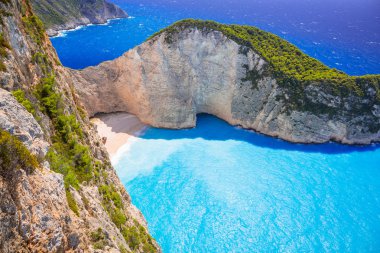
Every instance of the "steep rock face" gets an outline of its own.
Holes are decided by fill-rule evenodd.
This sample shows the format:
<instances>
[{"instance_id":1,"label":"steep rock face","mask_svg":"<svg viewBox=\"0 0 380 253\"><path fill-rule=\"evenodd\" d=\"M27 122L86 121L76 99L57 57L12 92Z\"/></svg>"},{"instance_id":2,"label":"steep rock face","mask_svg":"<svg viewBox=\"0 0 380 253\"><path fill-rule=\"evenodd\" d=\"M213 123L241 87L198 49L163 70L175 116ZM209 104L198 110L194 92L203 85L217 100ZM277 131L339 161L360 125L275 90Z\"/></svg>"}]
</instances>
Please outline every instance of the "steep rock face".
<instances>
[{"instance_id":1,"label":"steep rock face","mask_svg":"<svg viewBox=\"0 0 380 253\"><path fill-rule=\"evenodd\" d=\"M312 143L320 143L332 140L352 144L366 144L380 140L380 131L379 102L376 98L376 91L368 85L364 98L351 93L343 97L326 90L330 86L317 82L308 83L302 90L303 105L294 109L294 96L291 89L279 85L278 81L269 69L269 63L254 50L240 45L219 31L194 28L184 29L170 36L165 32L126 53L118 59L79 71L72 71L76 87L82 101L90 115L100 112L126 111L137 115L143 122L157 127L170 128L186 128L195 126L197 113L207 113L212 114L230 123L293 142Z\"/></svg>"},{"instance_id":2,"label":"steep rock face","mask_svg":"<svg viewBox=\"0 0 380 253\"><path fill-rule=\"evenodd\" d=\"M0 129L17 137L31 153L37 156L41 165L32 172L14 167L4 168L2 157L0 157L0 252L143 252L160 252L159 247L148 234L144 218L137 208L132 205L130 197L112 167L107 153L96 131L83 110L74 91L71 75L60 63L52 46L27 1L11 0L0 2L0 11L7 14L0 17L0 34L7 45L0 59L6 68L0 70ZM86 180L76 180L79 165L74 159L81 157L82 161L90 164L91 168L84 173ZM77 135L71 144L64 143L61 136L67 131L72 135ZM17 91L23 94L18 102L11 93ZM58 127L68 121L73 122L64 128ZM75 154L72 159L67 150ZM72 145L80 148L73 151ZM78 135L73 131L73 127L77 129ZM70 167L71 174L66 173Z\"/></svg>"},{"instance_id":3,"label":"steep rock face","mask_svg":"<svg viewBox=\"0 0 380 253\"><path fill-rule=\"evenodd\" d=\"M127 13L114 4L103 0L69 0L71 1L63 0L50 1L42 0L32 0L33 7L46 26L48 35L51 36L57 35L60 30L72 29L81 25L92 24L99 24L104 23L109 19L120 18L124 18L128 17Z\"/></svg>"},{"instance_id":4,"label":"steep rock face","mask_svg":"<svg viewBox=\"0 0 380 253\"><path fill-rule=\"evenodd\" d=\"M48 148L49 144L44 139L44 134L40 126L29 112L25 110L25 108L17 102L15 98L8 92L0 88L0 127L7 130L7 131L16 136L26 145L28 149L42 158L46 155Z\"/></svg>"},{"instance_id":5,"label":"steep rock face","mask_svg":"<svg viewBox=\"0 0 380 253\"><path fill-rule=\"evenodd\" d=\"M26 248L32 251L38 252L47 251L51 252L64 250L68 244L72 244L72 248L78 248L80 242L79 238L83 236L83 232L80 228L78 218L70 216L70 212L66 200L63 178L62 175L50 172L49 163L45 163L31 175L27 175L25 171L21 170L16 171L13 177L4 177L0 176L0 204L1 208L0 217L1 228L0 239L2 252L19 252ZM32 115L21 105L16 100L10 93L0 88L0 128L6 130L20 139L32 153L36 154L42 160L45 156L47 152L49 144L44 138L44 134L40 126ZM26 244L26 239L31 241ZM16 168L9 168L10 171Z\"/></svg>"}]
</instances>

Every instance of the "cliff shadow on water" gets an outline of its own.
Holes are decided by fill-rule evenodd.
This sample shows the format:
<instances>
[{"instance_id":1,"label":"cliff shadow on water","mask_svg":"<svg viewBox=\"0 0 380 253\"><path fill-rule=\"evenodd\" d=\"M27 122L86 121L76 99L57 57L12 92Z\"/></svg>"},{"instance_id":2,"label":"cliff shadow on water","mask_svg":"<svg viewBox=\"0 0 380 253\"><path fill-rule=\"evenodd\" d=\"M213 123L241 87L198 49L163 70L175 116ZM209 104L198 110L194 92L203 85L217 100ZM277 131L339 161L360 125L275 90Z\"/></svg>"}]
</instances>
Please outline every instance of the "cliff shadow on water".
<instances>
[{"instance_id":1,"label":"cliff shadow on water","mask_svg":"<svg viewBox=\"0 0 380 253\"><path fill-rule=\"evenodd\" d=\"M178 130L168 129L161 129L152 127L149 129L159 130L159 133L150 133L149 130L144 134L138 137L144 139L161 139L168 140L191 139L195 139L199 138L212 141L224 141L233 140L246 142L258 147L267 148L275 150L283 150L310 153L333 154L340 154L356 152L362 152L375 151L380 149L380 144L362 145L347 145L331 142L323 144L300 144L288 142L280 139L268 136L255 132L252 130L246 130L236 126L232 126L223 120L209 114L202 113L197 115L197 124L195 128ZM133 135L135 133L129 133ZM112 130L117 130L116 128Z\"/></svg>"}]
</instances>

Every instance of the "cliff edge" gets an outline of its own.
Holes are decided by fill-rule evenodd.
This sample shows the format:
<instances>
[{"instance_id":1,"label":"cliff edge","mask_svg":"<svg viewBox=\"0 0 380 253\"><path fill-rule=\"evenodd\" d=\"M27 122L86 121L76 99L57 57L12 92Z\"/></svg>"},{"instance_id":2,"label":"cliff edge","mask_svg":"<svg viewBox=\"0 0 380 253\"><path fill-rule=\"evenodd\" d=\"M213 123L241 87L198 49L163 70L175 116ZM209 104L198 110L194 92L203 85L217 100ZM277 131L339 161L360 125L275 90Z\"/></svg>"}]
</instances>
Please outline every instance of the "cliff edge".
<instances>
[{"instance_id":1,"label":"cliff edge","mask_svg":"<svg viewBox=\"0 0 380 253\"><path fill-rule=\"evenodd\" d=\"M79 71L71 71L76 78L74 82L82 102L91 116L99 112L127 111L136 115L144 122L156 127L169 128L189 128L195 126L197 113L207 113L217 116L233 125L237 125L292 142L303 143L319 143L334 141L350 144L367 144L380 141L380 75L353 77L324 65L320 62L304 54L296 47L274 35L251 26L224 25L209 21L183 20L156 34L143 44L127 52L118 59Z\"/></svg>"},{"instance_id":2,"label":"cliff edge","mask_svg":"<svg viewBox=\"0 0 380 253\"><path fill-rule=\"evenodd\" d=\"M115 173L101 139L97 134L78 98L69 71L61 65L41 22L34 13L28 0L1 0L0 5L0 197L0 252L8 253L19 252L160 252L160 248L150 235L144 217L132 203L129 195Z\"/></svg>"}]
</instances>

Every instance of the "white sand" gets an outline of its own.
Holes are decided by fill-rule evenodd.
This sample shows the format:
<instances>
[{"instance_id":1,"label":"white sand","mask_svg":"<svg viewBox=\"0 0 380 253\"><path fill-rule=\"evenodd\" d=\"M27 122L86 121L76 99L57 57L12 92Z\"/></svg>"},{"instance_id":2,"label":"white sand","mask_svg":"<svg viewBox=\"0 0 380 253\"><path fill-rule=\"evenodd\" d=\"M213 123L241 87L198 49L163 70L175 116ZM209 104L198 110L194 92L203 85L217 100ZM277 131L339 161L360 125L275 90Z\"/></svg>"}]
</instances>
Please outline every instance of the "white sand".
<instances>
[{"instance_id":1,"label":"white sand","mask_svg":"<svg viewBox=\"0 0 380 253\"><path fill-rule=\"evenodd\" d=\"M105 146L112 160L113 160L118 152L121 148L125 149L126 144L134 139L139 136L146 127L137 117L131 114L125 113L112 113L108 114L104 114L98 115L90 120L96 125L98 133L101 138L105 137L106 139Z\"/></svg>"}]
</instances>

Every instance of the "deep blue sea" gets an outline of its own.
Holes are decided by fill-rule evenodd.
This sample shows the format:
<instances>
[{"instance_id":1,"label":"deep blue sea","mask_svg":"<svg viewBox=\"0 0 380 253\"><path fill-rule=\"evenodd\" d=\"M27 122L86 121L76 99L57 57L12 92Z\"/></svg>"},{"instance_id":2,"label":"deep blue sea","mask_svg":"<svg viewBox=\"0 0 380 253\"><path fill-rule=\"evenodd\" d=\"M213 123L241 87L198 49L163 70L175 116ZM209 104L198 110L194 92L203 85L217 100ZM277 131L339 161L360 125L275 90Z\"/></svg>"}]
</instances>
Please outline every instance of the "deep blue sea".
<instances>
[{"instance_id":1,"label":"deep blue sea","mask_svg":"<svg viewBox=\"0 0 380 253\"><path fill-rule=\"evenodd\" d=\"M207 115L199 115L196 129L184 130L167 130L151 128L130 145L129 151L121 154L114 164L134 203L146 217L152 234L163 248L164 253L193 252L380 252L380 146L352 147L335 144L313 145L296 145L233 127L214 117ZM89 26L51 39L63 64L72 68L82 68L115 58L144 41L153 33L180 19L187 18L211 19L226 23L250 24L279 35L300 47L303 51L328 65L354 75L380 73L380 0L160 0L113 0L129 12L130 19L114 20L105 25Z\"/></svg>"},{"instance_id":2,"label":"deep blue sea","mask_svg":"<svg viewBox=\"0 0 380 253\"><path fill-rule=\"evenodd\" d=\"M51 39L63 64L76 69L98 64L103 61L113 59L146 40L152 34L178 20L188 18L210 19L225 23L249 24L274 33L298 46L306 53L320 60L327 65L344 71L350 74L357 75L380 73L380 0L375 0L112 0L128 12L131 18L122 20L116 20L102 26L92 26L73 32L66 33L63 37Z\"/></svg>"}]
</instances>

